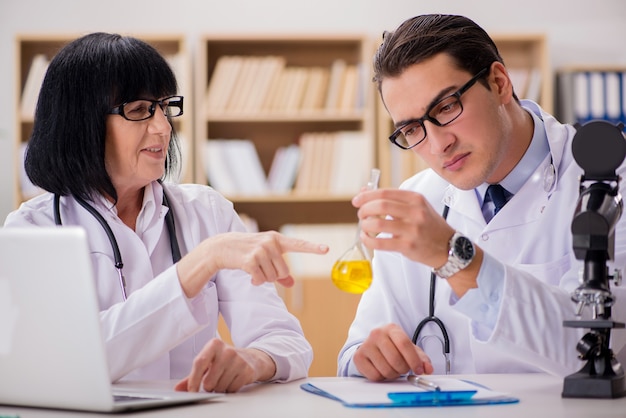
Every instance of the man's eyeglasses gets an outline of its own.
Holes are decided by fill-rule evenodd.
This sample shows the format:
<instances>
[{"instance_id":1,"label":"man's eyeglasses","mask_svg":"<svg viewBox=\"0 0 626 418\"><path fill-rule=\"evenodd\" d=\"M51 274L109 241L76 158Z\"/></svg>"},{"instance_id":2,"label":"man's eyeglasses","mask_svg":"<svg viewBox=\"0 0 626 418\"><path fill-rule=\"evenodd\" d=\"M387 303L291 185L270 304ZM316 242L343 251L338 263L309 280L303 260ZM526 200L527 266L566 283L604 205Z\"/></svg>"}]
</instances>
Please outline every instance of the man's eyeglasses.
<instances>
[{"instance_id":1,"label":"man's eyeglasses","mask_svg":"<svg viewBox=\"0 0 626 418\"><path fill-rule=\"evenodd\" d=\"M183 96L171 96L160 100L153 100L143 99L127 102L115 107L109 111L109 114L118 114L130 121L140 121L148 119L154 116L157 104L168 118L179 116L183 114Z\"/></svg>"},{"instance_id":2,"label":"man's eyeglasses","mask_svg":"<svg viewBox=\"0 0 626 418\"><path fill-rule=\"evenodd\" d=\"M465 84L452 94L431 105L422 118L411 120L401 126L393 132L389 139L393 143L403 149L410 149L416 146L425 140L427 135L424 123L427 120L438 126L445 126L457 119L463 111L463 106L460 97L468 90L484 75L488 72L489 66L480 71Z\"/></svg>"}]
</instances>

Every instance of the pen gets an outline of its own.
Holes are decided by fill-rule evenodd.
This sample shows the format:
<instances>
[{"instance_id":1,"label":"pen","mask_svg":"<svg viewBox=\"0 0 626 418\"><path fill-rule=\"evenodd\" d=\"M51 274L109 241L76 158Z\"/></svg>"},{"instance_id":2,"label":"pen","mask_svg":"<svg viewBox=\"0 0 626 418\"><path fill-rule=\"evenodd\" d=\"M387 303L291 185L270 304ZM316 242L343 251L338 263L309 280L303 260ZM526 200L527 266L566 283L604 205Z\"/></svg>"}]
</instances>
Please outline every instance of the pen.
<instances>
[{"instance_id":1,"label":"pen","mask_svg":"<svg viewBox=\"0 0 626 418\"><path fill-rule=\"evenodd\" d=\"M422 377L414 374L407 375L407 379L411 384L430 391L435 391L439 392L440 388L437 384Z\"/></svg>"}]
</instances>

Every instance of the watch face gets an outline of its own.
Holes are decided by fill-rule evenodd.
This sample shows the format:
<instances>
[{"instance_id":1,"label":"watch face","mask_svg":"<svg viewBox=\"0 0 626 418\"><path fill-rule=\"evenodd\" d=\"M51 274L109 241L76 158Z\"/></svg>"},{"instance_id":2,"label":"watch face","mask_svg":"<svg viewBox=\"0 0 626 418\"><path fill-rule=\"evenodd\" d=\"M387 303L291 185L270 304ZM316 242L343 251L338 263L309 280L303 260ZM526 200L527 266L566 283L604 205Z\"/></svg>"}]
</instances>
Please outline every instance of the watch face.
<instances>
[{"instance_id":1,"label":"watch face","mask_svg":"<svg viewBox=\"0 0 626 418\"><path fill-rule=\"evenodd\" d=\"M472 243L466 236L461 236L455 240L454 247L454 252L457 256L463 260L471 260L474 255L474 248Z\"/></svg>"}]
</instances>

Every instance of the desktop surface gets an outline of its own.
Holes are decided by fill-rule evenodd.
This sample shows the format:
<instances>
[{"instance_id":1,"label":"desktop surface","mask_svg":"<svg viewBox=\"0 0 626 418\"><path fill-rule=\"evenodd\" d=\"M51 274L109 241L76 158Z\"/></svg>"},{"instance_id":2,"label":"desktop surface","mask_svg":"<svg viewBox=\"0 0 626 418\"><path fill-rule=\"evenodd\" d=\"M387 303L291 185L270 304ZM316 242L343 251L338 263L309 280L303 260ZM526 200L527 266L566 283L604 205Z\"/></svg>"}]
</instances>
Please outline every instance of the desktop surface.
<instances>
[{"instance_id":1,"label":"desktop surface","mask_svg":"<svg viewBox=\"0 0 626 418\"><path fill-rule=\"evenodd\" d=\"M519 399L520 403L496 405L414 408L349 408L336 401L302 391L300 384L338 378L318 377L299 380L285 384L263 384L251 385L237 393L224 396L200 404L164 408L134 413L126 413L122 416L139 416L143 418L162 417L252 417L256 418L307 417L412 417L424 413L431 417L504 417L511 418L535 416L557 418L626 417L626 398L612 399L582 399L562 398L563 379L544 374L491 374L487 375L459 375L455 377L479 383L499 392L506 392ZM103 414L29 408L19 408L0 405L0 417L38 418L65 417L102 417ZM130 382L117 385L123 387L137 387L167 389L173 388L175 381Z\"/></svg>"}]
</instances>

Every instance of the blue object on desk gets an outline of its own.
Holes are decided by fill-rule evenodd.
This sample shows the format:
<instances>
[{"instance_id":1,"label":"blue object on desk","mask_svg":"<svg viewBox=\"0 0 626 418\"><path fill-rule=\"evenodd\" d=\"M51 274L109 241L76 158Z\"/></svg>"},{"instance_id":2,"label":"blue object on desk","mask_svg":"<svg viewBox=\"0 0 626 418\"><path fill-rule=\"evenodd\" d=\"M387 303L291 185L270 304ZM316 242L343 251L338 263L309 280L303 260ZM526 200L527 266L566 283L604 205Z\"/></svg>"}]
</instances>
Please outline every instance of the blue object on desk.
<instances>
[{"instance_id":1,"label":"blue object on desk","mask_svg":"<svg viewBox=\"0 0 626 418\"><path fill-rule=\"evenodd\" d=\"M388 398L395 403L406 404L419 404L424 403L435 404L440 403L442 404L458 402L465 402L469 400L476 394L477 390L470 390L466 391L442 391L398 392L392 392L387 394Z\"/></svg>"},{"instance_id":2,"label":"blue object on desk","mask_svg":"<svg viewBox=\"0 0 626 418\"><path fill-rule=\"evenodd\" d=\"M474 399L475 390L451 391L397 392L390 392L386 395L390 400L389 402L357 403L349 403L326 391L321 389L310 383L305 383L299 386L304 391L331 399L339 402L347 407L356 408L371 408L428 407L465 406L480 405L489 405L518 403L520 399L505 395Z\"/></svg>"}]
</instances>

